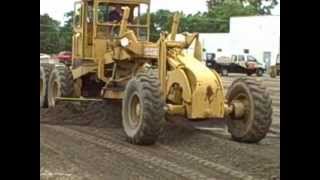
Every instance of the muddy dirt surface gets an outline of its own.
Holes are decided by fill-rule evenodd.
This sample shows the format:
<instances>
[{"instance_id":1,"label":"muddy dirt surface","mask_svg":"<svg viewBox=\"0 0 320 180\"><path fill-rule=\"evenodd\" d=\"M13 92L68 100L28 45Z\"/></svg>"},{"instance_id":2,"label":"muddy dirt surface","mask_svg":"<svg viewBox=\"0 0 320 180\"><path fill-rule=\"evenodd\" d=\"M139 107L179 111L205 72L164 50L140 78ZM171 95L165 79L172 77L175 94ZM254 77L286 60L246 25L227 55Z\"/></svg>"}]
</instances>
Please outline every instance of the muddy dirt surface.
<instances>
[{"instance_id":1,"label":"muddy dirt surface","mask_svg":"<svg viewBox=\"0 0 320 180\"><path fill-rule=\"evenodd\" d=\"M161 179L189 179L193 180L210 179L214 180L261 179L280 179L280 79L271 79L267 77L262 77L263 82L271 89L274 111L272 129L265 139L257 144L251 144L239 143L232 140L227 132L224 122L211 123L209 128L196 128L181 120L168 123L163 134L154 146L138 146L127 143L121 124L121 102L99 102L83 104L60 103L55 109L40 109L40 175L42 180L51 179L58 180L114 180L141 179L146 180ZM223 78L226 88L230 85L233 79L240 75L231 75Z\"/></svg>"}]
</instances>

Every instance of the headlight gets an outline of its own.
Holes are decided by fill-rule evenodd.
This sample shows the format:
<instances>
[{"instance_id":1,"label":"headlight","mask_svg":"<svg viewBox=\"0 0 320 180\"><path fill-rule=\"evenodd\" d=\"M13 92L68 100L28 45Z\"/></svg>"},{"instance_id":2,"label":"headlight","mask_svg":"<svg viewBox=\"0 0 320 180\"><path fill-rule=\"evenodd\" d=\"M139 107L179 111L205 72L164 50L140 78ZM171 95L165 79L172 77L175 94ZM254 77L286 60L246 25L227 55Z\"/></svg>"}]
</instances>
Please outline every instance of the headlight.
<instances>
[{"instance_id":1,"label":"headlight","mask_svg":"<svg viewBox=\"0 0 320 180\"><path fill-rule=\"evenodd\" d=\"M129 41L128 38L124 37L126 38L122 38L120 41L121 46L123 47L127 47L129 45Z\"/></svg>"}]
</instances>

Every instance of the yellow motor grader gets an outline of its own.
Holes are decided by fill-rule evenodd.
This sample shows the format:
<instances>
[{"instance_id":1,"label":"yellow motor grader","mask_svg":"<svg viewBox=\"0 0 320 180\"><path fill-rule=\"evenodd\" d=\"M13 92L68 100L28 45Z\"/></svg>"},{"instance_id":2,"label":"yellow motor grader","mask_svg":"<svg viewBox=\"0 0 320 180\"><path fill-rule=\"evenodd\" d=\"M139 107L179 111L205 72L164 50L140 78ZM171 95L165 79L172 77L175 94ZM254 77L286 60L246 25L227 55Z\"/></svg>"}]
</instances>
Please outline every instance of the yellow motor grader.
<instances>
[{"instance_id":1,"label":"yellow motor grader","mask_svg":"<svg viewBox=\"0 0 320 180\"><path fill-rule=\"evenodd\" d=\"M272 119L271 99L265 87L255 80L248 78L240 78L234 81L228 91L225 98L223 85L218 73L209 69L201 61L203 55L198 33L181 33L184 37L182 41L176 40L179 23L179 13L173 17L171 32L162 32L158 41L154 43L149 41L150 29L150 0L83 0L75 3L74 20L74 28L72 56L72 65L68 67L62 64L54 67L49 76L47 91L47 99L49 107L53 108L58 101L81 101L108 100L115 99L122 100L122 122L124 130L130 143L142 145L154 144L161 133L167 117L172 115L185 117L186 121L200 121L216 119L226 119L229 131L235 140L243 142L257 142L265 137L269 129ZM185 51L193 44L195 53L191 55Z\"/></svg>"}]
</instances>

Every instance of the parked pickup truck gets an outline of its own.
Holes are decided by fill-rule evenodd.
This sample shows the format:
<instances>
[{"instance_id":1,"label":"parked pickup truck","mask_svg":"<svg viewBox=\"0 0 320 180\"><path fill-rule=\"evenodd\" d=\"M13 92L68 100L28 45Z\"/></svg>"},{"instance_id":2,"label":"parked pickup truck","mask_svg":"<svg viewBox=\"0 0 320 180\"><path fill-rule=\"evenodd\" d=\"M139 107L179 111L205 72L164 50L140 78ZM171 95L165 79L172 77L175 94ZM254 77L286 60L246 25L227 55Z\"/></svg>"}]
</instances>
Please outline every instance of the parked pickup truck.
<instances>
[{"instance_id":1,"label":"parked pickup truck","mask_svg":"<svg viewBox=\"0 0 320 180\"><path fill-rule=\"evenodd\" d=\"M256 74L258 76L262 76L265 72L266 71L265 64L258 61L257 59L250 55L232 55L231 58L229 57L224 56L212 59L213 58L209 59L208 58L207 56L207 63L206 61L207 66L214 69L223 76L227 76L229 72L230 73L244 73L251 77L252 74Z\"/></svg>"}]
</instances>

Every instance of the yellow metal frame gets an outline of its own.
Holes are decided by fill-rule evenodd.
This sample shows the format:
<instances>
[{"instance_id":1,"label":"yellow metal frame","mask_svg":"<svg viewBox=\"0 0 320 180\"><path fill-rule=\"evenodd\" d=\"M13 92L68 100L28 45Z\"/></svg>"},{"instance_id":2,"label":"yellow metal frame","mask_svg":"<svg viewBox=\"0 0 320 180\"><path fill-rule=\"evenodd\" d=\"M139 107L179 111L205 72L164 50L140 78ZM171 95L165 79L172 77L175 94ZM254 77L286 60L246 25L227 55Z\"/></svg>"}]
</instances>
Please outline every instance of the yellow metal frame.
<instances>
[{"instance_id":1,"label":"yellow metal frame","mask_svg":"<svg viewBox=\"0 0 320 180\"><path fill-rule=\"evenodd\" d=\"M93 38L92 57L73 57L86 60L91 62L72 69L72 72L75 79L79 78L89 73L96 73L97 77L108 85L109 83L114 82L125 84L131 76L117 77L117 73L121 73L121 69L118 69L117 64L122 64L122 68L127 68L133 77L139 70L143 69L143 65L149 62L156 63L158 67L162 96L166 101L171 92L176 90L171 88L176 84L182 90L180 99L166 106L169 114L175 114L184 115L190 119L217 118L222 118L227 113L231 112L230 107L225 113L225 103L223 86L219 75L215 72L210 70L201 62L202 54L202 47L200 42L198 33L184 33L185 41L181 42L176 41L176 37L180 20L180 14L175 14L170 34L162 33L157 43L153 43L146 41L139 41L135 33L131 30L128 24L128 17L131 10L127 7L123 7L124 13L123 18L120 23L119 37L115 37L110 39L96 39L97 29L97 25L109 25L107 24L97 24L97 14L94 12L93 25ZM120 4L134 4L145 3L150 4L149 0L99 0L94 2L93 9L96 9L98 4L102 2ZM122 99L123 95L123 91L106 90L102 90L102 98ZM115 64L111 77L105 77L106 65ZM191 44L195 44L194 56L186 55L183 50L189 48ZM120 42L126 38L128 44L124 47ZM148 26L150 23L150 19L148 19ZM86 7L82 10L86 11ZM82 15L86 15L85 11Z\"/></svg>"}]
</instances>

